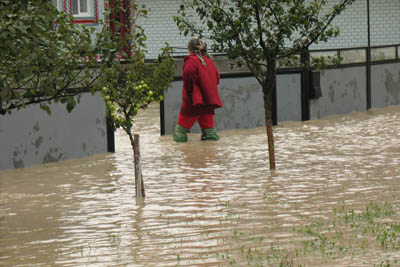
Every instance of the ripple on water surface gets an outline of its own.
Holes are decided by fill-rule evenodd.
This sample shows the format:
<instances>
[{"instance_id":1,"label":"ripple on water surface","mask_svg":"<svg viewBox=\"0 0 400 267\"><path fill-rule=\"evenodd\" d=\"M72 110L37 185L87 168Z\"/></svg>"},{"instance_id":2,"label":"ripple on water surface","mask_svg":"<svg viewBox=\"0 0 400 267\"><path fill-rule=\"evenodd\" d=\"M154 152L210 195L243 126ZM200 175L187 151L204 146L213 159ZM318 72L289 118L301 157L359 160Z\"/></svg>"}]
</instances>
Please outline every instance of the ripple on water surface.
<instances>
[{"instance_id":1,"label":"ripple on water surface","mask_svg":"<svg viewBox=\"0 0 400 267\"><path fill-rule=\"evenodd\" d=\"M400 236L395 227L400 221L400 135L399 130L400 108L393 107L305 122L283 122L274 128L277 170L269 172L265 128L222 131L220 142L200 142L200 134L189 134L189 143L179 144L173 143L170 136L159 137L158 106L152 106L149 110L140 113L135 123L135 129L141 136L142 164L147 197L142 201L135 201L133 159L129 141L122 131L116 133L116 153L102 155L21 169L0 172L0 265L9 266L177 266L215 266L231 264L238 266L249 265L276 266L280 264L328 266L372 266L386 260L394 264L399 258ZM393 229L396 240L387 240L383 250L378 237L362 231L368 229L378 231ZM366 207L376 215L386 223L369 224L364 218ZM379 209L369 203L379 205Z\"/></svg>"}]
</instances>

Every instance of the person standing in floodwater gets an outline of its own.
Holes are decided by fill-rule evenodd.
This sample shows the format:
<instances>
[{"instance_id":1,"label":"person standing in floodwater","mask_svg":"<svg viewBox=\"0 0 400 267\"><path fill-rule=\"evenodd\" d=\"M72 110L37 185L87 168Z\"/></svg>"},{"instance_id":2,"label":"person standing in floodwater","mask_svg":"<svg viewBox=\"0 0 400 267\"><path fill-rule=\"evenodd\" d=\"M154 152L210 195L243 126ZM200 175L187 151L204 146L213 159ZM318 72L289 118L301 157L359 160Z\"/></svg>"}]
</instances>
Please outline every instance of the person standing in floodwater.
<instances>
[{"instance_id":1,"label":"person standing in floodwater","mask_svg":"<svg viewBox=\"0 0 400 267\"><path fill-rule=\"evenodd\" d=\"M220 78L219 72L211 57L207 52L207 44L202 40L198 38L194 38L189 41L188 46L189 55L184 57L184 63L182 79L183 79L182 102L177 124L173 136L174 141L179 142L187 142L188 139L187 134L197 121L201 128L201 140L213 140L218 141L220 138L215 128L214 118L215 108L222 108L222 102L218 93L218 86Z\"/></svg>"}]
</instances>

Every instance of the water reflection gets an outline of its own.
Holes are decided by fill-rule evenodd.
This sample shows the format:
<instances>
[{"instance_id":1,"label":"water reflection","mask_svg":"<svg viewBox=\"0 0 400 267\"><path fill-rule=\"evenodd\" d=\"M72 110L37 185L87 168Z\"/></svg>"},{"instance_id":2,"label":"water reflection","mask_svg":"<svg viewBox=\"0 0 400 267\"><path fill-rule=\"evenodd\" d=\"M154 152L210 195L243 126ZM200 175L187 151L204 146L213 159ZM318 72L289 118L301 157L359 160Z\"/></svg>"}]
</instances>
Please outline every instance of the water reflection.
<instances>
[{"instance_id":1,"label":"water reflection","mask_svg":"<svg viewBox=\"0 0 400 267\"><path fill-rule=\"evenodd\" d=\"M331 222L335 217L334 208L344 206L360 210L372 202L381 204L386 201L400 206L400 135L399 131L400 107L394 107L306 122L284 122L275 128L277 171L269 172L267 164L267 147L265 129L222 131L220 142L200 142L200 134L190 134L188 144L174 144L170 136L159 137L158 106L153 106L137 118L135 131L141 135L142 162L147 198L137 203L135 196L132 152L128 138L121 132L117 132L117 153L109 154L22 169L0 172L0 265L9 266L177 266L215 266L231 264L238 266L249 265L276 266L280 263L325 266L371 266L389 258L392 262L400 257L398 251L383 250L371 240L368 255L363 254L359 248L335 254L335 259L320 252L296 254L310 240L309 236L298 234L292 230L315 221ZM261 255L276 255L268 260L256 260ZM398 224L400 211L393 220Z\"/></svg>"}]
</instances>

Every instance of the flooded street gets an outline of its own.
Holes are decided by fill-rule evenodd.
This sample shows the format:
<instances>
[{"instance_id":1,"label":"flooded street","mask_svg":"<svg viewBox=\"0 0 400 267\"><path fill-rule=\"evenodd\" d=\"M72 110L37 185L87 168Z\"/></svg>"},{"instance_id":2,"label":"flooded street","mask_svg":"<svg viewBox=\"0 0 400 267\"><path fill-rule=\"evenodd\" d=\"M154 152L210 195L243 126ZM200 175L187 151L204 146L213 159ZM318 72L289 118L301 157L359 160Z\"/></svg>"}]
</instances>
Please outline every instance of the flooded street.
<instances>
[{"instance_id":1,"label":"flooded street","mask_svg":"<svg viewBox=\"0 0 400 267\"><path fill-rule=\"evenodd\" d=\"M175 144L170 136L159 137L159 111L156 105L140 114L135 123L135 131L141 135L142 166L147 198L137 202L135 197L133 157L128 137L121 131L116 132L116 153L101 155L15 170L0 171L0 266L252 266L400 266L400 107L392 107L304 122L283 122L274 128L277 170L271 172L268 168L266 133L264 127L248 130L229 130L220 132L221 140L217 142L200 142L200 134L189 134L189 143Z\"/></svg>"}]
</instances>

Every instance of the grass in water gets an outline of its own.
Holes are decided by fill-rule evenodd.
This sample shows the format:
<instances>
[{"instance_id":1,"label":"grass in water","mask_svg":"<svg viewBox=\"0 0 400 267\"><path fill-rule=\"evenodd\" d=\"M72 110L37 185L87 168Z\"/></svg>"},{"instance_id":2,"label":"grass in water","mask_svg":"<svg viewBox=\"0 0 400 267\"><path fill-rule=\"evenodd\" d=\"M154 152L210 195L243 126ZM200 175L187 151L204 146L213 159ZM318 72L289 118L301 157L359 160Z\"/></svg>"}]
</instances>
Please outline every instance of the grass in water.
<instances>
[{"instance_id":1,"label":"grass in water","mask_svg":"<svg viewBox=\"0 0 400 267\"><path fill-rule=\"evenodd\" d=\"M366 266L397 266L400 262L400 207L389 203L381 205L371 203L362 210L356 210L343 205L333 209L333 213L329 220L315 219L300 226L293 227L293 241L283 247L271 243L265 238L254 233L247 233L234 228L232 235L224 241L228 246L224 253L219 253L218 257L232 266L306 266L318 264L327 264L342 263L359 264L360 262ZM369 257L373 251L382 257L376 262L370 262ZM234 214L232 207L229 214Z\"/></svg>"}]
</instances>

